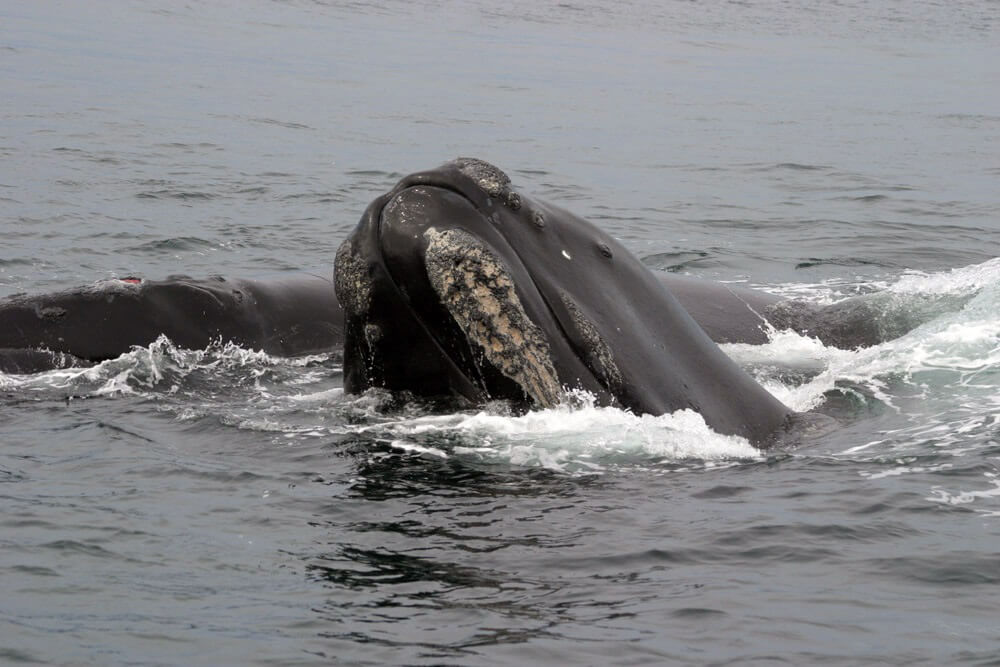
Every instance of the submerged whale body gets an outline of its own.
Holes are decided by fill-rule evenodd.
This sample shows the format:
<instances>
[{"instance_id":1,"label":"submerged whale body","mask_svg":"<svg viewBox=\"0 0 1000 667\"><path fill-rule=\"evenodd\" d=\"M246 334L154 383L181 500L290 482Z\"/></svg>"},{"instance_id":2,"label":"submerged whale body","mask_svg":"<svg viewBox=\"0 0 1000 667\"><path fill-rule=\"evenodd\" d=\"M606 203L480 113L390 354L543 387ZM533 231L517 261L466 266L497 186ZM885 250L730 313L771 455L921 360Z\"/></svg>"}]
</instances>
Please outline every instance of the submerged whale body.
<instances>
[{"instance_id":1,"label":"submerged whale body","mask_svg":"<svg viewBox=\"0 0 1000 667\"><path fill-rule=\"evenodd\" d=\"M654 415L692 408L717 432L743 436L755 443L766 443L788 427L795 415L728 358L652 273L614 239L574 214L514 192L505 173L481 160L460 159L433 170L412 174L369 206L357 227L337 251L334 284L345 314L344 385L349 393L377 387L426 395L453 395L474 403L501 398L547 408L559 402L566 388L581 388L595 395L600 403Z\"/></svg>"},{"instance_id":2,"label":"submerged whale body","mask_svg":"<svg viewBox=\"0 0 1000 667\"><path fill-rule=\"evenodd\" d=\"M180 347L199 350L216 341L230 342L284 357L328 351L342 340L342 314L329 280L311 277L272 281L230 280L220 277L198 280L183 276L173 276L164 280L116 279L102 281L90 286L43 295L10 297L0 303L0 371L22 373L102 361L120 356L135 346L146 346L164 334Z\"/></svg>"}]
</instances>

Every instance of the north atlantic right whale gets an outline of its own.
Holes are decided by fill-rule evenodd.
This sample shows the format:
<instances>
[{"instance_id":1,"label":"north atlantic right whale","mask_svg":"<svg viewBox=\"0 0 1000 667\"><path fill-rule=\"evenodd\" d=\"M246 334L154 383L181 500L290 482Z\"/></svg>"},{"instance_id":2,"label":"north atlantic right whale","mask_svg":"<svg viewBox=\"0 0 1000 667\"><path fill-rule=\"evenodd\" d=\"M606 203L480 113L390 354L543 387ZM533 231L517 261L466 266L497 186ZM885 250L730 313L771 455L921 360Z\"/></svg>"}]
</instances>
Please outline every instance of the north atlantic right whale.
<instances>
[{"instance_id":1,"label":"north atlantic right whale","mask_svg":"<svg viewBox=\"0 0 1000 667\"><path fill-rule=\"evenodd\" d=\"M349 393L377 387L427 396L452 396L476 404L499 398L534 407L554 407L568 389L582 389L594 395L599 403L656 415L687 408L698 412L716 432L741 436L758 445L770 443L790 430L798 417L728 358L652 272L608 234L574 214L515 192L503 171L481 160L461 158L438 168L406 176L392 191L374 201L336 254L334 284L345 316L344 387Z\"/></svg>"},{"instance_id":2,"label":"north atlantic right whale","mask_svg":"<svg viewBox=\"0 0 1000 667\"><path fill-rule=\"evenodd\" d=\"M699 411L719 432L740 434L760 443L800 419L772 398L722 354L713 343L766 343L771 330L791 329L843 348L872 345L902 334L934 315L932 310L889 316L867 296L823 306L785 299L757 290L649 270L613 239L569 211L517 195L501 170L480 160L462 159L403 179L393 191L375 201L336 256L335 281L309 276L267 281L171 276L164 280L115 279L51 294L17 295L0 300L0 373L26 373L91 364L116 357L165 335L180 347L199 349L219 340L281 356L344 351L345 386L350 392L377 386L425 395L458 396L475 403L499 397L534 405L552 405L565 388L584 387L603 403L656 414L686 407Z\"/></svg>"}]
</instances>

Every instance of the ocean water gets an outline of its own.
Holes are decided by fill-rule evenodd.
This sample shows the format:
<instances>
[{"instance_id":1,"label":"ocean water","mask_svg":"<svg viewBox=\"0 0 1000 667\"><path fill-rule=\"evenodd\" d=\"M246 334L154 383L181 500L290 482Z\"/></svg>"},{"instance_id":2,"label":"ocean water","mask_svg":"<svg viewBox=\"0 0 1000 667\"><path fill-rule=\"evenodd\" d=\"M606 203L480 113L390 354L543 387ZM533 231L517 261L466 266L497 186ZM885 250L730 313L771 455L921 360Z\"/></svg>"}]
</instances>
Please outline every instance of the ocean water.
<instances>
[{"instance_id":1,"label":"ocean water","mask_svg":"<svg viewBox=\"0 0 1000 667\"><path fill-rule=\"evenodd\" d=\"M824 304L866 293L891 317L919 314L924 324L893 341L858 351L835 350L790 332L773 332L770 344L724 349L794 409L835 411L841 426L792 449L765 451L710 431L694 412L651 417L596 406L583 394L554 409L514 416L502 403L463 413L438 414L383 394L344 395L338 354L287 360L229 346L183 351L164 339L93 368L0 378L0 663L189 665L194 664L997 664L1000 645L1000 5L993 1L691 2L349 2L192 0L188 2L0 2L0 295L62 289L113 276L211 275L264 278L302 272L330 276L335 249L369 202L405 174L466 154L504 167L520 190L572 209L616 236L652 268L746 285Z\"/></svg>"}]
</instances>

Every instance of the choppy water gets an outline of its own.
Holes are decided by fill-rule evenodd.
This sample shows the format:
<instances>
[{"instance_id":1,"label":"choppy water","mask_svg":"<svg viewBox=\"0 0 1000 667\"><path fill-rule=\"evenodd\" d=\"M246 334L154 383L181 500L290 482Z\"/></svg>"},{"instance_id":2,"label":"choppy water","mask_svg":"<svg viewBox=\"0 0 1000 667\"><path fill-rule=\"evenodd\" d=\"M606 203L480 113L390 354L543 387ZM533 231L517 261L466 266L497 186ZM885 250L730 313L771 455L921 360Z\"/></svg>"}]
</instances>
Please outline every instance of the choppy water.
<instances>
[{"instance_id":1,"label":"choppy water","mask_svg":"<svg viewBox=\"0 0 1000 667\"><path fill-rule=\"evenodd\" d=\"M241 349L177 350L165 339L92 369L0 378L0 661L81 664L490 664L793 663L997 664L1000 581L1000 88L1000 6L996 2L686 3L359 3L358 2L0 3L0 294L54 290L117 275L210 274L261 278L298 270L329 276L335 248L369 202L404 174L461 155L481 156L507 169L523 190L572 208L616 235L653 268L742 283L817 301L879 291L886 312L930 312L930 321L898 340L861 351L839 351L785 332L767 346L725 348L782 400L800 410L825 405L843 417L843 426L795 450L764 453L708 430L696 415L636 416L575 399L558 409L511 417L500 404L478 413L441 415L379 395L344 396L337 355L284 360Z\"/></svg>"}]
</instances>

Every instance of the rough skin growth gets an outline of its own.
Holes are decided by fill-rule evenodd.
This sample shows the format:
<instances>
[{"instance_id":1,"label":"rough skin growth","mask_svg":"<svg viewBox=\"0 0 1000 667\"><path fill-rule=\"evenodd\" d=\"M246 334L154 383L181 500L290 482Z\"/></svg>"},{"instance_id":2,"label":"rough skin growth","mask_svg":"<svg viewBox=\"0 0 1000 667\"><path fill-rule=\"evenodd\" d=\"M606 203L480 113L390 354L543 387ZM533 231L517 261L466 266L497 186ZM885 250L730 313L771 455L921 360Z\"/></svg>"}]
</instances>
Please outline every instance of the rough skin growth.
<instances>
[{"instance_id":1,"label":"rough skin growth","mask_svg":"<svg viewBox=\"0 0 1000 667\"><path fill-rule=\"evenodd\" d=\"M370 307L372 295L372 287L366 263L355 253L350 239L346 239L340 246L336 254L334 274L334 286L338 300L348 314L355 317L363 317Z\"/></svg>"},{"instance_id":2,"label":"rough skin growth","mask_svg":"<svg viewBox=\"0 0 1000 667\"><path fill-rule=\"evenodd\" d=\"M586 349L582 351L585 363L612 394L619 394L623 387L623 379L610 348L593 323L582 311L569 295L561 291L560 296L563 303L569 312L576 328L585 342Z\"/></svg>"},{"instance_id":3,"label":"rough skin growth","mask_svg":"<svg viewBox=\"0 0 1000 667\"><path fill-rule=\"evenodd\" d=\"M480 347L486 359L504 375L518 384L540 407L552 407L558 403L561 393L560 384L552 361L549 347L541 330L528 317L515 291L514 282L501 261L474 236L458 228L440 231L432 227L423 234L428 241L426 256L426 270L431 284L441 301L466 336Z\"/></svg>"},{"instance_id":4,"label":"rough skin growth","mask_svg":"<svg viewBox=\"0 0 1000 667\"><path fill-rule=\"evenodd\" d=\"M461 172L473 179L484 192L491 197L496 198L513 210L518 210L521 205L521 200L519 195L510 189L511 182L509 178L502 170L487 162L474 158L458 158L454 163Z\"/></svg>"}]
</instances>

